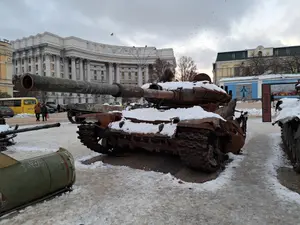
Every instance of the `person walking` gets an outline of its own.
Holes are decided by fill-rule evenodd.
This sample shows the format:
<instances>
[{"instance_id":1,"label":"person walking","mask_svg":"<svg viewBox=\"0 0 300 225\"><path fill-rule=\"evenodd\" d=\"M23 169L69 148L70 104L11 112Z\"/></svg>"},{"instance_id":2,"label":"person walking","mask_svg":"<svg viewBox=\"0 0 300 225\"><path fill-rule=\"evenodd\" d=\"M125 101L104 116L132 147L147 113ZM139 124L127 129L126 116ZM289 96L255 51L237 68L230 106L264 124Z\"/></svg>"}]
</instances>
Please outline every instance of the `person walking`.
<instances>
[{"instance_id":1,"label":"person walking","mask_svg":"<svg viewBox=\"0 0 300 225\"><path fill-rule=\"evenodd\" d=\"M43 121L47 121L47 117L48 111L46 105L47 104L43 104L41 110L42 115L42 119Z\"/></svg>"},{"instance_id":2,"label":"person walking","mask_svg":"<svg viewBox=\"0 0 300 225\"><path fill-rule=\"evenodd\" d=\"M60 105L58 103L57 107L57 111L59 114L60 110Z\"/></svg>"},{"instance_id":3,"label":"person walking","mask_svg":"<svg viewBox=\"0 0 300 225\"><path fill-rule=\"evenodd\" d=\"M34 110L35 108L36 121L40 121L41 106L40 103L38 103L36 104Z\"/></svg>"}]
</instances>

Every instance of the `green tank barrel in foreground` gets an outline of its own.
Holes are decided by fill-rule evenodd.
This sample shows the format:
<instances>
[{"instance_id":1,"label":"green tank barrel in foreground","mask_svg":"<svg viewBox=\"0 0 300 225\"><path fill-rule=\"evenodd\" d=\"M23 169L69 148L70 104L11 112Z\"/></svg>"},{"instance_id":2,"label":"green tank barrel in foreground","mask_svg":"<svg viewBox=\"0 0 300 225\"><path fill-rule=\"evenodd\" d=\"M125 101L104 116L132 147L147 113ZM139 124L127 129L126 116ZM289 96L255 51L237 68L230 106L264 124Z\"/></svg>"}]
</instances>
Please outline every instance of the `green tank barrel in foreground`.
<instances>
[{"instance_id":1,"label":"green tank barrel in foreground","mask_svg":"<svg viewBox=\"0 0 300 225\"><path fill-rule=\"evenodd\" d=\"M29 159L18 161L0 152L0 176L1 180L0 185L0 216L10 212L27 206L33 203L38 202L66 191L70 190L76 179L74 161L73 156L65 149L61 148L56 152Z\"/></svg>"},{"instance_id":2,"label":"green tank barrel in foreground","mask_svg":"<svg viewBox=\"0 0 300 225\"><path fill-rule=\"evenodd\" d=\"M0 139L3 136L7 135L20 133L32 131L51 128L58 127L60 127L60 123L55 123L53 124L49 124L37 126L32 127L24 128L19 129L11 130L0 132Z\"/></svg>"},{"instance_id":3,"label":"green tank barrel in foreground","mask_svg":"<svg viewBox=\"0 0 300 225\"><path fill-rule=\"evenodd\" d=\"M27 91L34 91L57 92L77 93L84 94L111 95L114 97L141 98L145 98L148 102L155 103L160 103L163 99L165 105L186 106L190 106L208 103L221 103L219 104L227 103L231 100L231 96L224 92L209 89L201 87L195 87L188 89L181 88L174 90L163 90L162 87L156 84L151 84L148 89L137 86L128 86L120 84L100 84L83 81L77 81L66 79L42 76L30 74L25 74L21 76L20 81L21 87Z\"/></svg>"}]
</instances>

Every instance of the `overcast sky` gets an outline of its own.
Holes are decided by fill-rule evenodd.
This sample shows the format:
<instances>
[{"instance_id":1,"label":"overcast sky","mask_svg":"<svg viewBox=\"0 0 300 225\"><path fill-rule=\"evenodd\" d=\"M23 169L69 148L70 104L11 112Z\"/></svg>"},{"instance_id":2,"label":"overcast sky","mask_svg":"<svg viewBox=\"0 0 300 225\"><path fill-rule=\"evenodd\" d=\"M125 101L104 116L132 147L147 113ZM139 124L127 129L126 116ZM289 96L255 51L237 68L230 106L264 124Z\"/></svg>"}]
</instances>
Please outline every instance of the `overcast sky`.
<instances>
[{"instance_id":1,"label":"overcast sky","mask_svg":"<svg viewBox=\"0 0 300 225\"><path fill-rule=\"evenodd\" d=\"M224 51L239 50L256 47L261 44L265 47L291 45L300 45L299 8L300 0L183 0L81 0L0 0L1 19L0 24L0 37L12 40L47 31L63 36L77 36L84 39L108 44L144 46L154 46L158 48L172 47L178 60L181 55L191 56L195 61L200 72L205 72L212 75L212 64L216 58L217 52ZM114 32L114 36L109 35Z\"/></svg>"}]
</instances>

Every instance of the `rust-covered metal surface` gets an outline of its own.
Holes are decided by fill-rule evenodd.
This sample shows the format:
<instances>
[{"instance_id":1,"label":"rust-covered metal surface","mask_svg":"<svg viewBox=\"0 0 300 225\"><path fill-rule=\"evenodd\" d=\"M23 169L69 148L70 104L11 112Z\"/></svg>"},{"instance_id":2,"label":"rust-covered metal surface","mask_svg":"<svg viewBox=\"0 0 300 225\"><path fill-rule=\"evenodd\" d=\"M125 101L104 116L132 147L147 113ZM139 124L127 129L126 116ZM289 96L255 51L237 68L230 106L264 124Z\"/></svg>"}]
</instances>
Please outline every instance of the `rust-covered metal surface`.
<instances>
[{"instance_id":1,"label":"rust-covered metal surface","mask_svg":"<svg viewBox=\"0 0 300 225\"><path fill-rule=\"evenodd\" d=\"M201 85L197 86L191 83L190 88L178 88L170 90L165 90L158 84L151 84L147 90L140 87L134 87L117 84L98 84L81 81L66 80L58 78L44 77L28 74L21 77L21 85L27 90L39 90L55 92L69 92L85 94L96 94L111 95L115 97L131 97L138 98L143 97L157 108L162 111L178 108L189 108L195 106L200 106L205 110L220 115L223 119L217 117L198 119L189 119L181 120L173 116L168 120L160 118L152 118L151 121L130 117L123 116L122 112L103 112L100 108L95 112L87 114L79 115L78 118L81 123L78 127L78 138L84 146L96 152L109 155L117 155L129 151L139 151L144 150L152 152L163 152L179 156L184 163L189 167L208 172L214 172L223 168L226 160L228 159L227 153L231 152L238 155L245 142L247 117L243 112L240 117L234 119L234 115L236 104L236 100L232 100L230 95L216 88L205 88ZM129 121L135 126L150 126L155 125L155 131L151 132L144 132L142 127L133 132L126 130L110 128L113 122L121 128ZM161 130L170 125L176 128L173 134L167 135L160 132ZM201 74L193 78L195 81L208 79L206 75ZM199 107L199 114L203 110Z\"/></svg>"},{"instance_id":2,"label":"rust-covered metal surface","mask_svg":"<svg viewBox=\"0 0 300 225\"><path fill-rule=\"evenodd\" d=\"M39 90L51 92L66 92L86 94L92 94L111 95L115 97L145 98L149 102L163 106L178 107L178 106L182 107L212 103L225 104L229 102L231 98L227 93L200 87L195 87L191 89L166 90L146 89L136 86L129 86L118 84L100 84L83 81L77 81L59 78L49 77L43 77L38 75L26 74L21 77L21 85L26 91Z\"/></svg>"},{"instance_id":3,"label":"rust-covered metal surface","mask_svg":"<svg viewBox=\"0 0 300 225\"><path fill-rule=\"evenodd\" d=\"M220 169L224 167L225 162L228 158L227 153L231 152L235 154L239 154L245 142L246 134L246 128L245 126L246 118L243 113L240 118L235 119L223 120L216 118L193 119L181 121L175 118L171 121L157 120L152 121L142 120L135 118L126 118L124 119L138 124L141 123L147 123L161 125L165 124L176 123L176 134L172 137L158 133L148 133L128 132L109 128L108 118L112 120L110 122L120 121L120 127L125 122L115 113L110 113L115 116L106 116L102 118L98 117L98 123L89 123L81 124L78 128L78 137L83 144L92 150L103 154L118 155L126 150L135 151L144 150L154 152L162 152L179 156L186 165L192 168L208 172L212 172ZM232 118L236 104L235 99L218 112L228 118ZM102 124L108 124L107 128Z\"/></svg>"}]
</instances>

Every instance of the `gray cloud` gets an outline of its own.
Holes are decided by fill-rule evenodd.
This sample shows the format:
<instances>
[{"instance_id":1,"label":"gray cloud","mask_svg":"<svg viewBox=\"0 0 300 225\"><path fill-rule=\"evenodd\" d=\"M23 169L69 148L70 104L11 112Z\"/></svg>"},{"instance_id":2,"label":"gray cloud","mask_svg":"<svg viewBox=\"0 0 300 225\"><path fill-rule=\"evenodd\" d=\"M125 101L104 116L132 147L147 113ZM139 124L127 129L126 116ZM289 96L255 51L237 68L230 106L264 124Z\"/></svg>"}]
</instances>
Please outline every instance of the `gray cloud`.
<instances>
[{"instance_id":1,"label":"gray cloud","mask_svg":"<svg viewBox=\"0 0 300 225\"><path fill-rule=\"evenodd\" d=\"M282 42L271 36L267 37L258 33L248 36L241 36L236 39L230 39L232 23L237 23L249 15L255 15L255 9L262 3L258 0L191 0L187 1L171 0L153 0L149 1L133 0L62 0L0 0L1 13L0 28L0 38L15 39L47 31L55 33L61 36L75 36L94 41L111 44L125 44L134 43L138 45L144 45L160 47L164 46L173 47L171 43L176 43L180 42L184 45L188 39L192 39L196 42L195 34L205 30L214 32L216 44L218 51L227 51L253 48L258 45L271 46L281 46ZM216 57L217 51L202 47L194 49L189 49L183 54L193 57L200 70L210 68ZM286 32L291 35L295 32L299 34L299 29L295 31L299 19L296 19L293 26L286 27ZM290 8L294 10L293 14L297 15L296 7L292 5L293 0L287 0L288 3L280 3L283 8L290 3ZM114 36L109 35L113 32Z\"/></svg>"}]
</instances>

